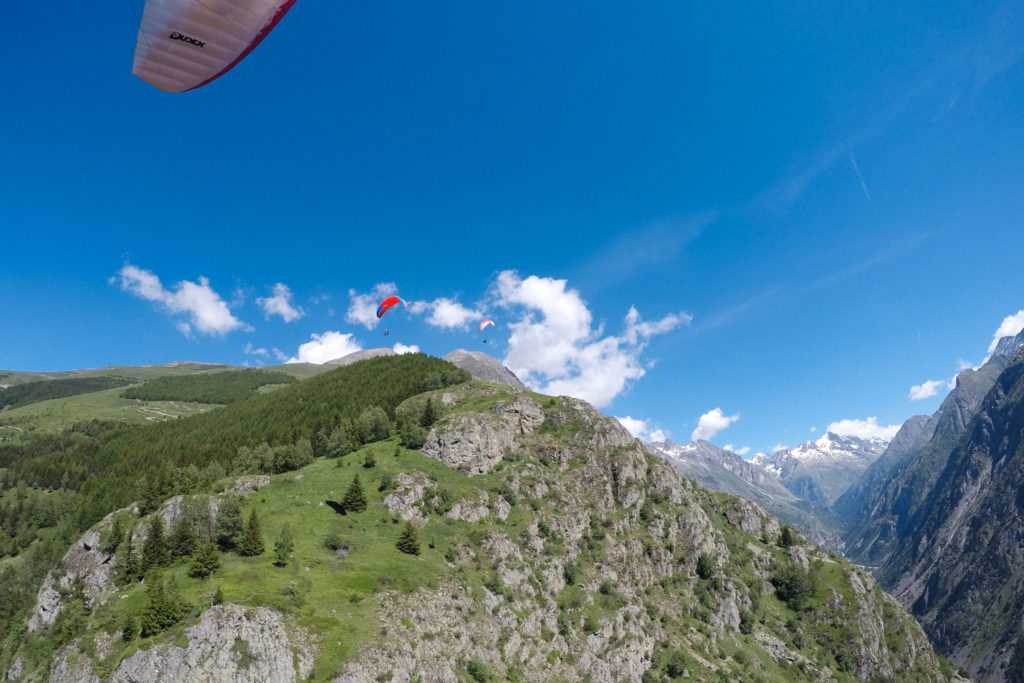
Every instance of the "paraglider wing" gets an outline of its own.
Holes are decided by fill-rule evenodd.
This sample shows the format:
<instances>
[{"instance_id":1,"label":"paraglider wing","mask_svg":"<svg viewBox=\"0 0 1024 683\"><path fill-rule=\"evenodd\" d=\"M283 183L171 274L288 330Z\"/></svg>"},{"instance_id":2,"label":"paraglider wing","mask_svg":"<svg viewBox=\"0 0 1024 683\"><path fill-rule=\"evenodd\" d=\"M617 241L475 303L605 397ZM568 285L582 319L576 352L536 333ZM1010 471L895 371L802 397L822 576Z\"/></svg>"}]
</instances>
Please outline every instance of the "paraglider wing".
<instances>
[{"instance_id":1,"label":"paraglider wing","mask_svg":"<svg viewBox=\"0 0 1024 683\"><path fill-rule=\"evenodd\" d=\"M486 327L495 325L493 321L489 319L485 319L480 322L478 327L478 331L482 332Z\"/></svg>"},{"instance_id":2,"label":"paraglider wing","mask_svg":"<svg viewBox=\"0 0 1024 683\"><path fill-rule=\"evenodd\" d=\"M134 57L133 74L153 85L168 92L181 92L197 88L221 76L243 59L264 39L297 0L147 0L140 25Z\"/></svg>"},{"instance_id":3,"label":"paraglider wing","mask_svg":"<svg viewBox=\"0 0 1024 683\"><path fill-rule=\"evenodd\" d=\"M406 302L398 296L389 296L382 301L378 307L376 315L378 319L392 307L399 303L403 304L403 306L407 306Z\"/></svg>"}]
</instances>

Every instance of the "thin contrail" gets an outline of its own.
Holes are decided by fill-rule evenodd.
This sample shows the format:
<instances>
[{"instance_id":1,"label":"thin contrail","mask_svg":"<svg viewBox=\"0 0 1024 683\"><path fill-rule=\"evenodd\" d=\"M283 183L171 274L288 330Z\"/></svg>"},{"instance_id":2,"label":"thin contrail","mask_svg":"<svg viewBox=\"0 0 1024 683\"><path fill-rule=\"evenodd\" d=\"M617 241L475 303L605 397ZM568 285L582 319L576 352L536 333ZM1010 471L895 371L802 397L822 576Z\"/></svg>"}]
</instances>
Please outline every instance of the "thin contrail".
<instances>
[{"instance_id":1,"label":"thin contrail","mask_svg":"<svg viewBox=\"0 0 1024 683\"><path fill-rule=\"evenodd\" d=\"M872 201L872 197L867 187L863 177L860 171L857 163L855 157L851 154L850 159L859 180L863 191L865 195L869 202Z\"/></svg>"}]
</instances>

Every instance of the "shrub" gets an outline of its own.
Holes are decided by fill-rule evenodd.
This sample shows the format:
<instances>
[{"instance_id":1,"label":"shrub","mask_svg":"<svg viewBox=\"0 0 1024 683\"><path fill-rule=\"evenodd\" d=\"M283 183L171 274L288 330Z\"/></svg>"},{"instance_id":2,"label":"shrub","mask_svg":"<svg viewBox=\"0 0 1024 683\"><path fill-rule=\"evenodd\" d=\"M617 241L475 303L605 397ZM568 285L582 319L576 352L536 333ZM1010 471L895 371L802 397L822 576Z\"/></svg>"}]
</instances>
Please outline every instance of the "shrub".
<instances>
[{"instance_id":1,"label":"shrub","mask_svg":"<svg viewBox=\"0 0 1024 683\"><path fill-rule=\"evenodd\" d=\"M715 567L713 561L708 553L702 551L698 558L696 569L699 578L704 579L709 579L713 576Z\"/></svg>"},{"instance_id":2,"label":"shrub","mask_svg":"<svg viewBox=\"0 0 1024 683\"><path fill-rule=\"evenodd\" d=\"M814 593L816 589L816 581L812 573L793 562L788 562L771 574L770 580L775 588L776 596L790 607L793 611L800 611Z\"/></svg>"}]
</instances>

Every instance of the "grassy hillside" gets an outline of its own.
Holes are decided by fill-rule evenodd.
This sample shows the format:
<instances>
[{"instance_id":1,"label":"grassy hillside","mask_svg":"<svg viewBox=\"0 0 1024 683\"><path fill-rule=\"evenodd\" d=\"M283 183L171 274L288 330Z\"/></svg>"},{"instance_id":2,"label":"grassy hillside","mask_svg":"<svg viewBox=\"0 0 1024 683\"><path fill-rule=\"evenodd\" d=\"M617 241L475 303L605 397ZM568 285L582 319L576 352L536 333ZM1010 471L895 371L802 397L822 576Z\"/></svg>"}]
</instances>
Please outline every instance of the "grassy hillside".
<instances>
[{"instance_id":1,"label":"grassy hillside","mask_svg":"<svg viewBox=\"0 0 1024 683\"><path fill-rule=\"evenodd\" d=\"M120 377L106 376L97 376L50 380L44 380L16 385L0 391L0 410L5 410L51 399L63 398L118 387L123 387L136 383L132 379Z\"/></svg>"},{"instance_id":2,"label":"grassy hillside","mask_svg":"<svg viewBox=\"0 0 1024 683\"><path fill-rule=\"evenodd\" d=\"M146 401L123 398L124 388L115 388L63 398L42 401L21 407L0 412L0 442L22 442L37 433L57 433L70 429L76 424L93 420L114 421L130 425L141 425L186 417L210 410L218 406L180 401Z\"/></svg>"},{"instance_id":3,"label":"grassy hillside","mask_svg":"<svg viewBox=\"0 0 1024 683\"><path fill-rule=\"evenodd\" d=\"M154 401L182 401L211 404L222 404L233 403L250 396L263 386L291 384L298 380L293 376L280 372L257 369L244 370L225 371L182 376L167 376L158 378L126 390L123 394L124 398Z\"/></svg>"}]
</instances>

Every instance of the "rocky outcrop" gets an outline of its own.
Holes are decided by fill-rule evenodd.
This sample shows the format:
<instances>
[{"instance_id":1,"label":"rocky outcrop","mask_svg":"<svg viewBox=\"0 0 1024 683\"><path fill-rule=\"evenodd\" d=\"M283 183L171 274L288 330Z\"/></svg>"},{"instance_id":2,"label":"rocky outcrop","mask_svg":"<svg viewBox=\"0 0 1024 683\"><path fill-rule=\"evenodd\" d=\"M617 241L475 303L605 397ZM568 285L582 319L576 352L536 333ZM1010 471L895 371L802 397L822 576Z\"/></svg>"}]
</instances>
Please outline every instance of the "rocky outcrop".
<instances>
[{"instance_id":1,"label":"rocky outcrop","mask_svg":"<svg viewBox=\"0 0 1024 683\"><path fill-rule=\"evenodd\" d=\"M37 595L36 603L28 623L28 630L32 632L52 624L63 607L64 597L78 580L82 581L86 597L94 603L104 601L113 591L114 556L100 548L101 534L108 531L117 512L106 517L68 550L57 569L48 573Z\"/></svg>"},{"instance_id":2,"label":"rocky outcrop","mask_svg":"<svg viewBox=\"0 0 1024 683\"><path fill-rule=\"evenodd\" d=\"M52 625L63 606L65 598L75 581L82 580L85 597L94 605L107 603L117 591L113 581L115 560L114 554L106 552L101 548L101 539L111 531L115 517L130 517L134 522L133 548L140 551L148 533L148 525L138 518L138 507L134 505L107 515L68 550L57 569L47 574L40 589L27 627L30 632ZM155 514L161 517L165 530L171 530L180 518L185 496L175 496L165 502ZM246 495L269 483L269 477L265 475L239 477L230 493ZM221 496L203 496L210 524L214 521L221 500Z\"/></svg>"},{"instance_id":3,"label":"rocky outcrop","mask_svg":"<svg viewBox=\"0 0 1024 683\"><path fill-rule=\"evenodd\" d=\"M483 474L488 472L499 462L512 447L517 436L531 433L538 428L545 418L539 405L524 396L519 396L511 401L499 401L494 404L491 413L453 413L442 418L431 430L421 450L425 454L467 474Z\"/></svg>"},{"instance_id":4,"label":"rocky outcrop","mask_svg":"<svg viewBox=\"0 0 1024 683\"><path fill-rule=\"evenodd\" d=\"M469 522L478 522L487 517L490 513L490 503L488 493L480 491L476 499L467 499L456 502L448 512L446 516L452 519L458 519Z\"/></svg>"},{"instance_id":5,"label":"rocky outcrop","mask_svg":"<svg viewBox=\"0 0 1024 683\"><path fill-rule=\"evenodd\" d=\"M414 521L420 524L425 523L426 517L420 507L426 490L435 483L425 473L417 471L410 473L400 473L395 477L398 484L396 491L385 497L384 502L390 512L406 521Z\"/></svg>"},{"instance_id":6,"label":"rocky outcrop","mask_svg":"<svg viewBox=\"0 0 1024 683\"><path fill-rule=\"evenodd\" d=\"M112 683L217 682L289 683L308 679L319 648L313 633L291 623L275 610L266 607L247 609L233 605L220 605L205 611L198 624L184 629L189 644L182 646L166 642L155 643L147 649L141 649L120 663L111 678ZM51 683L76 679L51 679Z\"/></svg>"}]
</instances>

